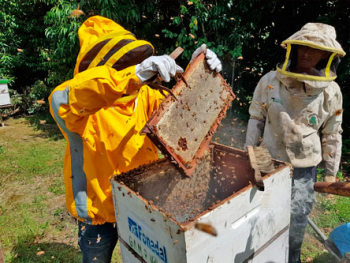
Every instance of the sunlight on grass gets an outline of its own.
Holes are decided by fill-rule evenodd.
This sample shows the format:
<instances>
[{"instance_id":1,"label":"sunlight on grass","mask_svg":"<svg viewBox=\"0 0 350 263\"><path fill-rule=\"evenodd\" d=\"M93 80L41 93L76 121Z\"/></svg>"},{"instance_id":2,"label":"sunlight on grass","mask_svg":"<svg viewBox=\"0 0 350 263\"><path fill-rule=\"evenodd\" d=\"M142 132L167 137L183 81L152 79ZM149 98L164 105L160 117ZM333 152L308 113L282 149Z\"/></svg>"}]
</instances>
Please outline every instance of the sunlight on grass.
<instances>
[{"instance_id":1,"label":"sunlight on grass","mask_svg":"<svg viewBox=\"0 0 350 263\"><path fill-rule=\"evenodd\" d=\"M5 262L82 262L82 256L77 243L77 221L69 215L65 207L64 182L62 173L64 152L66 143L64 139L54 139L47 133L34 129L27 120L21 118L6 120L7 127L0 129L0 154L1 159L0 174L0 241L5 255ZM112 262L117 263L121 262L120 249L118 245L114 252Z\"/></svg>"}]
</instances>

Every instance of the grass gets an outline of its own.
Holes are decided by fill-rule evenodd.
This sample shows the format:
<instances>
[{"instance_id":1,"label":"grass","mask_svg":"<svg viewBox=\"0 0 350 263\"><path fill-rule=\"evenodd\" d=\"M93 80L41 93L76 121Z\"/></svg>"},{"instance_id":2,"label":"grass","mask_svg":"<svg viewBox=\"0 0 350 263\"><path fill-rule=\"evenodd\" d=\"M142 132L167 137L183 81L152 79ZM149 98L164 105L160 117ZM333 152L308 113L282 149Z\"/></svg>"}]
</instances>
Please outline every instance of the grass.
<instances>
[{"instance_id":1,"label":"grass","mask_svg":"<svg viewBox=\"0 0 350 263\"><path fill-rule=\"evenodd\" d=\"M82 262L82 257L77 242L77 221L69 215L65 208L64 186L62 171L65 142L57 131L47 130L36 130L38 119L19 119L10 119L6 121L7 126L0 129L0 241L4 252L5 262ZM321 230L328 236L334 228L346 222L350 222L350 198L318 194L314 208L310 216ZM325 249L312 229L308 227L302 250L302 262L326 263L335 261ZM244 140L245 135L242 128L238 125L234 136L240 141ZM121 262L119 243L113 255L113 262ZM218 132L225 140L225 135L231 132L221 128Z\"/></svg>"},{"instance_id":2,"label":"grass","mask_svg":"<svg viewBox=\"0 0 350 263\"><path fill-rule=\"evenodd\" d=\"M328 237L332 230L341 225L345 223L350 222L350 213L349 209L350 205L350 198L346 197L323 194L318 193L314 207L312 212L310 216L319 229ZM334 262L334 258L325 248L317 235L313 229L309 226L308 226L306 234L302 248L302 261L304 262L325 263Z\"/></svg>"},{"instance_id":3,"label":"grass","mask_svg":"<svg viewBox=\"0 0 350 263\"><path fill-rule=\"evenodd\" d=\"M6 262L82 262L82 256L77 243L77 221L69 215L65 208L64 185L62 172L64 151L66 143L61 136L53 136L48 132L35 129L30 124L31 120L21 119L10 119L6 121L7 126L0 129L0 158L1 162L0 173L0 240ZM121 262L120 250L118 245L113 256L113 262Z\"/></svg>"}]
</instances>

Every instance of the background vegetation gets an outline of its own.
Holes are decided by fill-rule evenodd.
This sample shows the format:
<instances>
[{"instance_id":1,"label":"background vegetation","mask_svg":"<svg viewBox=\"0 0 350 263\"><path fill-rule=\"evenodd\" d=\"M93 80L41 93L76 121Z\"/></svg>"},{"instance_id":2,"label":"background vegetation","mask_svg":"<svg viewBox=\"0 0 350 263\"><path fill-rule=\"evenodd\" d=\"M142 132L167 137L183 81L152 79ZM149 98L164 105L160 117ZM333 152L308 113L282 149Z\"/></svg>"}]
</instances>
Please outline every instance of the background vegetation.
<instances>
[{"instance_id":1,"label":"background vegetation","mask_svg":"<svg viewBox=\"0 0 350 263\"><path fill-rule=\"evenodd\" d=\"M350 28L350 3L345 0L320 1L312 0L272 0L268 1L258 0L225 0L221 1L205 0L182 1L158 0L116 0L80 0L75 1L61 0L34 0L20 1L0 0L0 78L9 78L14 102L25 113L33 113L47 110L48 105L39 106L35 104L35 100L46 100L53 88L71 77L79 49L77 30L83 21L90 16L99 15L109 17L134 33L138 38L150 41L155 47L158 54L170 53L178 44L186 50L178 62L185 67L188 62L191 54L200 44L205 43L218 54L224 65L223 74L233 88L239 99L233 103L233 110L239 113L242 118L248 118L247 111L255 85L262 75L275 68L276 64L284 59L285 51L278 45L284 40L308 22L323 22L334 26L338 34L338 39L345 51L349 51ZM342 89L344 97L344 119L350 118L350 90L346 88L350 83L350 56L345 56L338 70L338 82ZM350 123L344 122L344 137L350 137ZM71 11L80 8L84 13L78 16L70 16Z\"/></svg>"}]
</instances>

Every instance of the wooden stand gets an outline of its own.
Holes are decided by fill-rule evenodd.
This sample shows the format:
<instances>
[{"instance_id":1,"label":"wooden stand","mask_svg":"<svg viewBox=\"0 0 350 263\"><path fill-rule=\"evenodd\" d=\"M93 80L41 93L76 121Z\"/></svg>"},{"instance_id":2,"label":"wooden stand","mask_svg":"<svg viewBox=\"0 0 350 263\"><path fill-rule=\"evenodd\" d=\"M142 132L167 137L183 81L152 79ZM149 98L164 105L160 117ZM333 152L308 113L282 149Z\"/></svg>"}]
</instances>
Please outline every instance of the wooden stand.
<instances>
[{"instance_id":1,"label":"wooden stand","mask_svg":"<svg viewBox=\"0 0 350 263\"><path fill-rule=\"evenodd\" d=\"M6 105L0 105L0 109L4 109L13 107L13 106L12 104L8 104ZM1 112L0 114L0 127L4 127L5 126L2 116Z\"/></svg>"}]
</instances>

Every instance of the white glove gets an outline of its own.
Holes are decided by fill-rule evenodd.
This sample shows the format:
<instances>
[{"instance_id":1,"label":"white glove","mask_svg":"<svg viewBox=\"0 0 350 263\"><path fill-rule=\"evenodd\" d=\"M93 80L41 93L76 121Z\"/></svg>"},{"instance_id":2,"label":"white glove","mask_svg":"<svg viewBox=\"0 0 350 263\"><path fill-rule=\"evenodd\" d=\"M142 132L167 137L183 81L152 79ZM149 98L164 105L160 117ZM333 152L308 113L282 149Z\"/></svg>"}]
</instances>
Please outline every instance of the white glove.
<instances>
[{"instance_id":1,"label":"white glove","mask_svg":"<svg viewBox=\"0 0 350 263\"><path fill-rule=\"evenodd\" d=\"M171 57L167 55L162 55L164 56L152 56L146 59L141 63L136 65L135 72L136 76L140 79L141 82L145 82L147 80L151 78L156 74L159 73L165 82L169 82L171 76L175 76L176 73L182 73L184 72L182 68L176 64L175 60L171 58Z\"/></svg>"},{"instance_id":2,"label":"white glove","mask_svg":"<svg viewBox=\"0 0 350 263\"><path fill-rule=\"evenodd\" d=\"M216 54L211 50L206 47L206 44L203 44L193 52L190 63L200 54L203 52L204 52L207 59L207 62L211 70L216 70L214 71L219 72L222 70L222 66L221 62L218 58Z\"/></svg>"}]
</instances>

